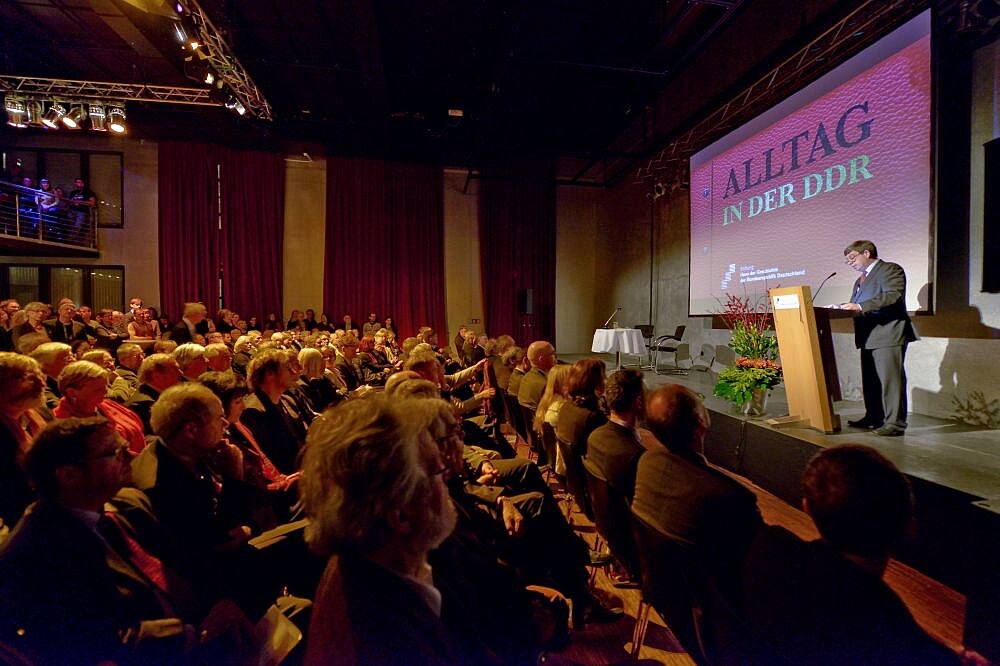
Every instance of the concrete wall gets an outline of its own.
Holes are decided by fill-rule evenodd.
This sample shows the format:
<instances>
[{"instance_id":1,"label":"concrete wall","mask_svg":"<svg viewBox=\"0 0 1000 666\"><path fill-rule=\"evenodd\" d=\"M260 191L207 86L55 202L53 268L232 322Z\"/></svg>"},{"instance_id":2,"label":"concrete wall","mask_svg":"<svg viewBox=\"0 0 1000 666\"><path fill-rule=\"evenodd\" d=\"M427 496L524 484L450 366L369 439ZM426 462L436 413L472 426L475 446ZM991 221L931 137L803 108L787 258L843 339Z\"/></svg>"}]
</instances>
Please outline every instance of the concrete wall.
<instances>
[{"instance_id":1,"label":"concrete wall","mask_svg":"<svg viewBox=\"0 0 1000 666\"><path fill-rule=\"evenodd\" d=\"M71 265L124 265L126 300L134 295L141 295L149 305L158 305L160 278L158 250L157 148L155 143L107 135L101 136L61 132L53 135L20 135L9 132L3 139L4 145L26 148L114 151L123 152L124 227L120 229L99 228L97 241L102 254L96 259L64 258L30 258L11 256L0 256L0 262L7 263L17 262L38 264Z\"/></svg>"}]
</instances>

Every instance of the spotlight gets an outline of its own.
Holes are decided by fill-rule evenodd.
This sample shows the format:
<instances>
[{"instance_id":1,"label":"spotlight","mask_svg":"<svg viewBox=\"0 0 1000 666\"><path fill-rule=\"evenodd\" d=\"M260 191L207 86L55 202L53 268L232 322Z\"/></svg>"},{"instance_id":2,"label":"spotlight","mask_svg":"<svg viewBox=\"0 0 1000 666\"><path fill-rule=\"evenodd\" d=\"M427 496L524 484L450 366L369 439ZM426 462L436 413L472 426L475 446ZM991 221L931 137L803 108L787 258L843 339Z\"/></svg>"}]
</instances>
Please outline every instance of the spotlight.
<instances>
[{"instance_id":1,"label":"spotlight","mask_svg":"<svg viewBox=\"0 0 1000 666\"><path fill-rule=\"evenodd\" d=\"M90 105L88 114L90 119L92 130L102 132L107 131L106 123L106 115L104 107L99 105Z\"/></svg>"},{"instance_id":2,"label":"spotlight","mask_svg":"<svg viewBox=\"0 0 1000 666\"><path fill-rule=\"evenodd\" d=\"M42 102L33 100L26 103L26 110L27 114L26 121L29 126L43 127L43 106Z\"/></svg>"},{"instance_id":3,"label":"spotlight","mask_svg":"<svg viewBox=\"0 0 1000 666\"><path fill-rule=\"evenodd\" d=\"M181 44L187 43L188 39L187 34L182 24L178 21L173 24L175 35L178 40Z\"/></svg>"},{"instance_id":4,"label":"spotlight","mask_svg":"<svg viewBox=\"0 0 1000 666\"><path fill-rule=\"evenodd\" d=\"M125 111L122 106L113 106L108 111L108 118L110 130L115 133L121 134L126 132L126 126L125 122L126 118Z\"/></svg>"},{"instance_id":5,"label":"spotlight","mask_svg":"<svg viewBox=\"0 0 1000 666\"><path fill-rule=\"evenodd\" d=\"M204 77L204 83L211 85L215 83L215 77L212 71L208 70Z\"/></svg>"},{"instance_id":6,"label":"spotlight","mask_svg":"<svg viewBox=\"0 0 1000 666\"><path fill-rule=\"evenodd\" d=\"M245 115L246 111L245 106L241 102L236 99L234 95L230 95L224 105L228 110L235 111L241 116Z\"/></svg>"},{"instance_id":7,"label":"spotlight","mask_svg":"<svg viewBox=\"0 0 1000 666\"><path fill-rule=\"evenodd\" d=\"M84 110L82 105L78 105L71 109L61 120L65 126L71 129L81 129L81 123L86 117L86 113Z\"/></svg>"},{"instance_id":8,"label":"spotlight","mask_svg":"<svg viewBox=\"0 0 1000 666\"><path fill-rule=\"evenodd\" d=\"M43 124L47 127L53 129L57 129L58 127L57 122L66 115L66 109L62 104L55 102L50 106L48 111L42 119Z\"/></svg>"},{"instance_id":9,"label":"spotlight","mask_svg":"<svg viewBox=\"0 0 1000 666\"><path fill-rule=\"evenodd\" d=\"M7 124L16 128L23 128L27 126L25 122L26 110L25 102L21 99L7 98L5 101L5 109L8 117Z\"/></svg>"}]
</instances>

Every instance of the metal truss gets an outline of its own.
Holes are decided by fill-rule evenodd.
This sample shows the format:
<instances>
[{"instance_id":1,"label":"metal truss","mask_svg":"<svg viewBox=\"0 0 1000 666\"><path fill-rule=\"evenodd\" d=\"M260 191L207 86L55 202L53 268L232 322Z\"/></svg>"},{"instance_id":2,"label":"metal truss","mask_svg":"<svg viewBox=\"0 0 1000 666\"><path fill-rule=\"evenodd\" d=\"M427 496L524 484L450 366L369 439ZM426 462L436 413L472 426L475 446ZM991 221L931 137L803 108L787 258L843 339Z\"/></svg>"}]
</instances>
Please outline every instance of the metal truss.
<instances>
[{"instance_id":1,"label":"metal truss","mask_svg":"<svg viewBox=\"0 0 1000 666\"><path fill-rule=\"evenodd\" d=\"M6 75L0 75L0 89L4 90L6 95L22 95L28 97L44 97L49 99L123 102L124 101L135 101L218 107L221 103L210 98L208 90L202 88L82 81Z\"/></svg>"},{"instance_id":2,"label":"metal truss","mask_svg":"<svg viewBox=\"0 0 1000 666\"><path fill-rule=\"evenodd\" d=\"M924 0L870 0L841 19L829 29L686 130L675 136L649 161L636 169L634 181L651 185L664 183L674 189L688 186L688 159L693 153L770 107L803 85L823 74L833 64L839 63L868 45L897 25L927 6Z\"/></svg>"},{"instance_id":3,"label":"metal truss","mask_svg":"<svg viewBox=\"0 0 1000 666\"><path fill-rule=\"evenodd\" d=\"M197 30L199 58L203 56L206 64L213 69L228 86L235 97L246 109L246 113L253 117L264 120L273 120L271 106L213 23L196 0L177 0L179 4L191 18Z\"/></svg>"}]
</instances>

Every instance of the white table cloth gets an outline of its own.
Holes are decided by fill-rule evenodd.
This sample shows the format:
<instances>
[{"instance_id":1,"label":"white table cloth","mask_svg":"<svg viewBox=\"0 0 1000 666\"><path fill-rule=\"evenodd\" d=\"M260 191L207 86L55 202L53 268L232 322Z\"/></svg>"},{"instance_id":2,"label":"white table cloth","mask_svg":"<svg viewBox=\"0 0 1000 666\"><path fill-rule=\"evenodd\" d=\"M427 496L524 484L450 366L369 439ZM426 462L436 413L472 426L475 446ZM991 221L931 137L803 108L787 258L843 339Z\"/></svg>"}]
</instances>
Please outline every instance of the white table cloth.
<instances>
[{"instance_id":1,"label":"white table cloth","mask_svg":"<svg viewBox=\"0 0 1000 666\"><path fill-rule=\"evenodd\" d=\"M605 329L595 329L591 351L597 353L612 353L645 354L646 348L641 331L633 328Z\"/></svg>"}]
</instances>

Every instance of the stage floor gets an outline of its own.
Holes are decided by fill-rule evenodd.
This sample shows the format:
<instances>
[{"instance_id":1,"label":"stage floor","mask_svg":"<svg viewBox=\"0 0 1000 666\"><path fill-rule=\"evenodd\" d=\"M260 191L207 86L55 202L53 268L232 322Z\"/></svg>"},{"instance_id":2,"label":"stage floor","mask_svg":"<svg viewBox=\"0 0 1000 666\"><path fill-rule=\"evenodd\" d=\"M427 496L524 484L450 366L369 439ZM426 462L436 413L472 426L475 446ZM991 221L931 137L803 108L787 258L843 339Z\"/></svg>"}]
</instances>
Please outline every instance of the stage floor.
<instances>
[{"instance_id":1,"label":"stage floor","mask_svg":"<svg viewBox=\"0 0 1000 666\"><path fill-rule=\"evenodd\" d=\"M863 404L855 401L839 401L834 404L835 412L841 416L842 432L829 435L807 428L774 428L764 423L765 419L788 414L783 386L779 386L772 393L767 404L767 415L760 419L751 419L754 425L775 430L822 447L851 443L868 445L878 450L906 474L985 499L1000 499L1000 430L971 426L911 412L906 435L899 437L879 437L867 431L846 427L847 421L859 418L864 414ZM705 395L705 402L711 411L734 416L739 414L731 404L712 395L716 375L710 372L694 370L687 374L655 374L651 371L644 371L647 385L652 388L668 383L679 383ZM614 368L614 355L576 355L562 359L571 362L579 358L598 356L606 360L610 373Z\"/></svg>"}]
</instances>

